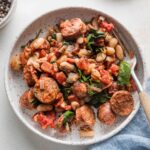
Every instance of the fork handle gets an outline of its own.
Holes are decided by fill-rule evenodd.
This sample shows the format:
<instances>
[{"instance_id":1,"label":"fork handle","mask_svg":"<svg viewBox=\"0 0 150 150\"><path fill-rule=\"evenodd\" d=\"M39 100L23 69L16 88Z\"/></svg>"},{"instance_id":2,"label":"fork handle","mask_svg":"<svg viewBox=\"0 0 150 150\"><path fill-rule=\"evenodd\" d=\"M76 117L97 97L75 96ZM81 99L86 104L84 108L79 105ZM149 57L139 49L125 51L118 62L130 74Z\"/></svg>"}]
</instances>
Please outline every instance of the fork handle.
<instances>
[{"instance_id":1,"label":"fork handle","mask_svg":"<svg viewBox=\"0 0 150 150\"><path fill-rule=\"evenodd\" d=\"M142 105L147 118L150 124L150 98L146 92L144 91L142 91L139 93L141 104Z\"/></svg>"}]
</instances>

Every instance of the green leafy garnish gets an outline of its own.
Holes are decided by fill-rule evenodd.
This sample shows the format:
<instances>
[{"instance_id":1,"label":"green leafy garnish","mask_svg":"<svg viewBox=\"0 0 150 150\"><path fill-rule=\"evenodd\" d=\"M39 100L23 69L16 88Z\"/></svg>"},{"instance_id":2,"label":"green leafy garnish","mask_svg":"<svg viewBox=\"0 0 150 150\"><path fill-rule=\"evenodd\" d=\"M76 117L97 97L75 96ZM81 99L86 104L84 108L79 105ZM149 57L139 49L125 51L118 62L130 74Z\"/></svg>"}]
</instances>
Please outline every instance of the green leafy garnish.
<instances>
[{"instance_id":1,"label":"green leafy garnish","mask_svg":"<svg viewBox=\"0 0 150 150\"><path fill-rule=\"evenodd\" d=\"M104 103L111 98L110 97L110 96L106 90L103 91L99 93L94 94L89 102L90 105L92 105L97 108L97 106L98 108L100 104Z\"/></svg>"},{"instance_id":2,"label":"green leafy garnish","mask_svg":"<svg viewBox=\"0 0 150 150\"><path fill-rule=\"evenodd\" d=\"M40 104L42 103L36 99L32 99L31 102L32 105L36 107Z\"/></svg>"},{"instance_id":3,"label":"green leafy garnish","mask_svg":"<svg viewBox=\"0 0 150 150\"><path fill-rule=\"evenodd\" d=\"M70 119L74 116L74 112L69 110L67 111L63 114L64 120L63 118L63 123L61 124L66 125L67 122L71 120Z\"/></svg>"},{"instance_id":4,"label":"green leafy garnish","mask_svg":"<svg viewBox=\"0 0 150 150\"><path fill-rule=\"evenodd\" d=\"M88 94L91 96L97 93L89 88L88 90Z\"/></svg>"},{"instance_id":5,"label":"green leafy garnish","mask_svg":"<svg viewBox=\"0 0 150 150\"><path fill-rule=\"evenodd\" d=\"M57 61L52 61L49 63L53 64Z\"/></svg>"},{"instance_id":6,"label":"green leafy garnish","mask_svg":"<svg viewBox=\"0 0 150 150\"><path fill-rule=\"evenodd\" d=\"M126 61L122 61L120 64L120 67L118 77L118 84L123 85L129 85L130 83L131 70L130 66Z\"/></svg>"},{"instance_id":7,"label":"green leafy garnish","mask_svg":"<svg viewBox=\"0 0 150 150\"><path fill-rule=\"evenodd\" d=\"M90 82L91 77L89 76L84 75L84 74L79 68L78 71L80 77L80 81L83 82Z\"/></svg>"},{"instance_id":8,"label":"green leafy garnish","mask_svg":"<svg viewBox=\"0 0 150 150\"><path fill-rule=\"evenodd\" d=\"M65 100L66 100L68 96L71 92L72 88L71 90L71 87L62 87L61 90L63 94Z\"/></svg>"},{"instance_id":9,"label":"green leafy garnish","mask_svg":"<svg viewBox=\"0 0 150 150\"><path fill-rule=\"evenodd\" d=\"M96 30L92 30L92 31L89 35L88 33L87 40L87 45L86 43L87 49L88 49L94 52L95 53L101 52L103 49L103 47L99 46L96 45L95 40L99 38L104 38L105 36L103 32Z\"/></svg>"},{"instance_id":10,"label":"green leafy garnish","mask_svg":"<svg viewBox=\"0 0 150 150\"><path fill-rule=\"evenodd\" d=\"M54 33L51 35L52 39L55 39L56 41L56 33Z\"/></svg>"}]
</instances>

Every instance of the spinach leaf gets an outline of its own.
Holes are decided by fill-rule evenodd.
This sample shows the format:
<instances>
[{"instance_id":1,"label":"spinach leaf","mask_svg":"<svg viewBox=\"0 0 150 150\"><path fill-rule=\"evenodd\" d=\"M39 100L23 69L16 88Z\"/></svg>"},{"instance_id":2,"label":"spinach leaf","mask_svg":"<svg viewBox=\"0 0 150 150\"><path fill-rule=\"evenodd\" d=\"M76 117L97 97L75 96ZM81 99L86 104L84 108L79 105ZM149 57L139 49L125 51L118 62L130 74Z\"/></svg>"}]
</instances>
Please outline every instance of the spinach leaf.
<instances>
[{"instance_id":1,"label":"spinach leaf","mask_svg":"<svg viewBox=\"0 0 150 150\"><path fill-rule=\"evenodd\" d=\"M80 77L80 81L83 82L90 82L91 77L89 76L84 75L84 74L79 68L78 71Z\"/></svg>"},{"instance_id":2,"label":"spinach leaf","mask_svg":"<svg viewBox=\"0 0 150 150\"><path fill-rule=\"evenodd\" d=\"M36 107L41 104L41 102L35 98L31 100L31 104L35 107Z\"/></svg>"},{"instance_id":3,"label":"spinach leaf","mask_svg":"<svg viewBox=\"0 0 150 150\"><path fill-rule=\"evenodd\" d=\"M129 85L130 81L131 71L130 65L125 61L123 61L120 63L120 67L118 77L118 84L123 85Z\"/></svg>"},{"instance_id":4,"label":"spinach leaf","mask_svg":"<svg viewBox=\"0 0 150 150\"><path fill-rule=\"evenodd\" d=\"M90 105L92 105L97 108L97 106L98 108L100 104L104 103L111 98L110 97L110 96L106 90L103 91L99 93L94 94L89 102Z\"/></svg>"},{"instance_id":5,"label":"spinach leaf","mask_svg":"<svg viewBox=\"0 0 150 150\"><path fill-rule=\"evenodd\" d=\"M63 94L65 100L66 100L68 96L71 92L72 88L71 90L71 87L63 87L62 86L61 91Z\"/></svg>"},{"instance_id":6,"label":"spinach leaf","mask_svg":"<svg viewBox=\"0 0 150 150\"><path fill-rule=\"evenodd\" d=\"M101 52L103 50L102 47L98 46L96 46L95 40L99 38L104 38L105 36L103 32L96 30L92 30L92 31L89 35L88 33L87 40L87 44L86 45L87 49L88 49L94 52L95 53Z\"/></svg>"},{"instance_id":7,"label":"spinach leaf","mask_svg":"<svg viewBox=\"0 0 150 150\"><path fill-rule=\"evenodd\" d=\"M61 124L65 125L74 115L74 112L69 110L67 111L62 115L64 116L63 123Z\"/></svg>"},{"instance_id":8,"label":"spinach leaf","mask_svg":"<svg viewBox=\"0 0 150 150\"><path fill-rule=\"evenodd\" d=\"M56 41L56 33L54 33L51 35L52 39L55 39Z\"/></svg>"}]
</instances>

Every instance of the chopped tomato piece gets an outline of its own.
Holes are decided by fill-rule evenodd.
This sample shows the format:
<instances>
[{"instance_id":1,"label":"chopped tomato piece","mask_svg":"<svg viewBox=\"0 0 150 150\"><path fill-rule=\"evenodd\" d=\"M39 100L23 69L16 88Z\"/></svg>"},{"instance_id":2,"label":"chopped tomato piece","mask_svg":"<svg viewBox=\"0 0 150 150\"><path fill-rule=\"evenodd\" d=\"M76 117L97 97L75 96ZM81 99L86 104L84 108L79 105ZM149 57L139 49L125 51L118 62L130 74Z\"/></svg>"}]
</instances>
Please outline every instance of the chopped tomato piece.
<instances>
[{"instance_id":1,"label":"chopped tomato piece","mask_svg":"<svg viewBox=\"0 0 150 150\"><path fill-rule=\"evenodd\" d=\"M47 62L43 62L45 63L42 63L41 68L44 72L49 73L51 73L52 66L53 65Z\"/></svg>"},{"instance_id":2,"label":"chopped tomato piece","mask_svg":"<svg viewBox=\"0 0 150 150\"><path fill-rule=\"evenodd\" d=\"M108 69L110 70L112 74L117 75L119 71L119 66L115 64L112 64L110 68Z\"/></svg>"},{"instance_id":3,"label":"chopped tomato piece","mask_svg":"<svg viewBox=\"0 0 150 150\"><path fill-rule=\"evenodd\" d=\"M64 101L63 97L59 99L59 100L55 105L56 108L59 108L65 110L71 110L71 106L66 104Z\"/></svg>"},{"instance_id":4,"label":"chopped tomato piece","mask_svg":"<svg viewBox=\"0 0 150 150\"><path fill-rule=\"evenodd\" d=\"M66 75L62 72L60 72L56 73L55 77L56 75L56 80L57 80L59 84L64 85L66 84L66 79L67 79Z\"/></svg>"},{"instance_id":5,"label":"chopped tomato piece","mask_svg":"<svg viewBox=\"0 0 150 150\"><path fill-rule=\"evenodd\" d=\"M100 80L105 84L110 84L112 82L112 78L108 71L104 70L100 70L101 78Z\"/></svg>"},{"instance_id":6,"label":"chopped tomato piece","mask_svg":"<svg viewBox=\"0 0 150 150\"><path fill-rule=\"evenodd\" d=\"M77 65L78 68L82 70L87 70L89 65L88 59L83 57L81 58L80 58L76 65Z\"/></svg>"},{"instance_id":7,"label":"chopped tomato piece","mask_svg":"<svg viewBox=\"0 0 150 150\"><path fill-rule=\"evenodd\" d=\"M37 122L41 125L42 129L46 129L49 125L51 128L54 128L54 122L56 118L56 116L55 112L48 112L45 114L41 112L39 113L38 113L33 116L33 120L36 122Z\"/></svg>"},{"instance_id":8,"label":"chopped tomato piece","mask_svg":"<svg viewBox=\"0 0 150 150\"><path fill-rule=\"evenodd\" d=\"M73 58L67 58L67 62L72 64L76 62L75 61Z\"/></svg>"},{"instance_id":9,"label":"chopped tomato piece","mask_svg":"<svg viewBox=\"0 0 150 150\"><path fill-rule=\"evenodd\" d=\"M45 57L47 53L46 52L43 48L40 52L40 58Z\"/></svg>"},{"instance_id":10,"label":"chopped tomato piece","mask_svg":"<svg viewBox=\"0 0 150 150\"><path fill-rule=\"evenodd\" d=\"M111 23L107 23L106 21L104 21L100 24L100 28L101 27L105 29L106 29L107 32L113 31L112 30L114 27L115 26Z\"/></svg>"},{"instance_id":11,"label":"chopped tomato piece","mask_svg":"<svg viewBox=\"0 0 150 150\"><path fill-rule=\"evenodd\" d=\"M56 74L55 73L59 70L58 69L56 64L51 64L47 62L43 62L41 66L41 69L45 72L51 74L52 76Z\"/></svg>"},{"instance_id":12,"label":"chopped tomato piece","mask_svg":"<svg viewBox=\"0 0 150 150\"><path fill-rule=\"evenodd\" d=\"M72 94L68 96L68 99L70 102L75 101L79 101L79 99L73 94Z\"/></svg>"},{"instance_id":13,"label":"chopped tomato piece","mask_svg":"<svg viewBox=\"0 0 150 150\"><path fill-rule=\"evenodd\" d=\"M62 53L58 51L55 51L55 55L58 59L60 57Z\"/></svg>"}]
</instances>

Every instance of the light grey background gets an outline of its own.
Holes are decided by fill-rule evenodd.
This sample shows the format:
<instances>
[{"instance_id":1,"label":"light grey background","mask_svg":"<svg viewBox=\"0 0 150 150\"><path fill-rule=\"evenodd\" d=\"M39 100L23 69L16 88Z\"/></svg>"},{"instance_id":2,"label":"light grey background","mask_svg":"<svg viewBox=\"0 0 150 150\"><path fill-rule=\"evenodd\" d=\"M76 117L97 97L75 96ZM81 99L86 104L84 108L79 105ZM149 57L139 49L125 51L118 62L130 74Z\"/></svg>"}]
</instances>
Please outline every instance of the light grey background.
<instances>
[{"instance_id":1,"label":"light grey background","mask_svg":"<svg viewBox=\"0 0 150 150\"><path fill-rule=\"evenodd\" d=\"M150 41L150 0L18 0L17 9L15 14L11 22L4 28L0 30L0 150L4 149L5 150L60 150L58 149L65 150L77 150L81 149L82 150L87 148L85 147L73 147L62 145L57 144L47 141L36 135L29 130L21 123L13 112L9 104L6 94L4 86L4 77L5 61L7 54L10 52L10 48L13 44L15 40L24 27L28 25L34 19L44 13L57 8L68 6L82 6L86 7L95 8L105 12L105 13L109 14L118 20L131 32L141 48L147 68L147 73L150 75Z\"/></svg>"}]
</instances>

